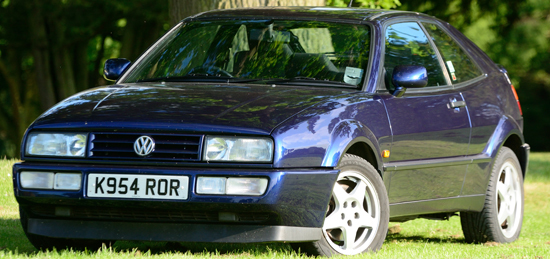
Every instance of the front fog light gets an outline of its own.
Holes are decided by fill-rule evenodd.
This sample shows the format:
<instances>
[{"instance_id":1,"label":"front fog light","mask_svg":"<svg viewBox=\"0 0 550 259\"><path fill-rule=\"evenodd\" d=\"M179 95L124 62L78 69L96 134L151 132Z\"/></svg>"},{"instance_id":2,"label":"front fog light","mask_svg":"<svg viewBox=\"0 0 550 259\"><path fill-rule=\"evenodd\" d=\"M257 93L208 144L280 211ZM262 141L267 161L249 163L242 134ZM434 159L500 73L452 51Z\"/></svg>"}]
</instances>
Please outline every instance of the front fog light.
<instances>
[{"instance_id":1,"label":"front fog light","mask_svg":"<svg viewBox=\"0 0 550 259\"><path fill-rule=\"evenodd\" d=\"M198 177L197 184L197 194L207 194L230 195L244 195L259 196L264 194L267 188L268 180L264 178L253 178L231 177L228 178L224 177Z\"/></svg>"},{"instance_id":2,"label":"front fog light","mask_svg":"<svg viewBox=\"0 0 550 259\"><path fill-rule=\"evenodd\" d=\"M20 179L21 187L25 189L39 189L72 190L80 190L81 186L82 173L64 173L44 172L28 171L24 171L20 173Z\"/></svg>"},{"instance_id":3,"label":"front fog light","mask_svg":"<svg viewBox=\"0 0 550 259\"><path fill-rule=\"evenodd\" d=\"M81 186L81 174L79 173L56 173L55 176L55 182L54 189L61 190L80 190Z\"/></svg>"},{"instance_id":4,"label":"front fog light","mask_svg":"<svg viewBox=\"0 0 550 259\"><path fill-rule=\"evenodd\" d=\"M228 178L226 185L226 194L231 195L261 195L265 193L267 186L268 180L263 178Z\"/></svg>"},{"instance_id":5,"label":"front fog light","mask_svg":"<svg viewBox=\"0 0 550 259\"><path fill-rule=\"evenodd\" d=\"M25 189L53 189L54 181L54 172L41 172L25 171L20 173L20 177L21 187Z\"/></svg>"},{"instance_id":6,"label":"front fog light","mask_svg":"<svg viewBox=\"0 0 550 259\"><path fill-rule=\"evenodd\" d=\"M200 194L225 194L226 184L226 178L224 177L199 177L197 181L197 193Z\"/></svg>"}]
</instances>

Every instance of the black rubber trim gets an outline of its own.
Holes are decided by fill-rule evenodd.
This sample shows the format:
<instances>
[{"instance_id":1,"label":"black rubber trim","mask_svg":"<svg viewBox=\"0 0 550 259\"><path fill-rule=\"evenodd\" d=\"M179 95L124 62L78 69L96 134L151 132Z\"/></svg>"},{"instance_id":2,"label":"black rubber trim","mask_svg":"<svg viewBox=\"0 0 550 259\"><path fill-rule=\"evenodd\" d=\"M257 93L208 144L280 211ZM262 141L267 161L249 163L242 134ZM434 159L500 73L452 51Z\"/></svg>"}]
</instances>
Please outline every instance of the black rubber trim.
<instances>
[{"instance_id":1,"label":"black rubber trim","mask_svg":"<svg viewBox=\"0 0 550 259\"><path fill-rule=\"evenodd\" d=\"M520 163L522 168L524 180L526 175L527 174L529 161L530 149L530 145L526 143L521 146L522 150L522 154L523 158L522 160L526 162L522 163Z\"/></svg>"},{"instance_id":2,"label":"black rubber trim","mask_svg":"<svg viewBox=\"0 0 550 259\"><path fill-rule=\"evenodd\" d=\"M28 233L45 236L63 238L97 239L110 240L132 240L155 241L196 242L237 243L251 243L287 241L293 242L316 241L320 239L322 232L320 228L308 227L278 226L252 225L229 225L205 224L144 223L89 221L81 221L46 219L32 219L28 219Z\"/></svg>"},{"instance_id":3,"label":"black rubber trim","mask_svg":"<svg viewBox=\"0 0 550 259\"><path fill-rule=\"evenodd\" d=\"M479 154L481 155L465 156L446 158L429 159L412 161L394 162L389 162L384 165L384 171L390 171L409 170L425 168L442 167L457 165L487 163L491 162L492 158L484 154Z\"/></svg>"}]
</instances>

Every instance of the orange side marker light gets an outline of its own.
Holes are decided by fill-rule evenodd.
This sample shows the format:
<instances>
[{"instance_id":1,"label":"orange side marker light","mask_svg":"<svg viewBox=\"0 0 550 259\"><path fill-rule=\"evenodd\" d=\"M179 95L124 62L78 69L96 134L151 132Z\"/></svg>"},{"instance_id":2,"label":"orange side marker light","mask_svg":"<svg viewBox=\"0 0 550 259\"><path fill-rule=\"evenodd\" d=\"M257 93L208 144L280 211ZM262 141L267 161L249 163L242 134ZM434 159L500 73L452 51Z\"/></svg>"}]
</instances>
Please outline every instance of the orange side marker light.
<instances>
[{"instance_id":1,"label":"orange side marker light","mask_svg":"<svg viewBox=\"0 0 550 259\"><path fill-rule=\"evenodd\" d=\"M513 92L515 98L519 109L521 115L523 115L522 110L520 103L519 98L514 86L512 85L511 84L511 88Z\"/></svg>"},{"instance_id":2,"label":"orange side marker light","mask_svg":"<svg viewBox=\"0 0 550 259\"><path fill-rule=\"evenodd\" d=\"M383 150L382 153L383 158L389 158L390 156L390 151L388 150Z\"/></svg>"}]
</instances>

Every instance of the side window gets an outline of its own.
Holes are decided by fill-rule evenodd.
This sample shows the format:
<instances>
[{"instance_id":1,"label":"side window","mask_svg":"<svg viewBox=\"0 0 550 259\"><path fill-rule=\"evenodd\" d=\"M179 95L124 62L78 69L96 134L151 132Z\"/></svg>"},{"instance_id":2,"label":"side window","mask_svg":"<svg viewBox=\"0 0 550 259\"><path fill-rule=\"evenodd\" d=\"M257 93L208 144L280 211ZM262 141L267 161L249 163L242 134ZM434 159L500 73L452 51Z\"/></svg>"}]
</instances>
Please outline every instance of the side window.
<instances>
[{"instance_id":1,"label":"side window","mask_svg":"<svg viewBox=\"0 0 550 259\"><path fill-rule=\"evenodd\" d=\"M453 84L454 83L459 83L480 76L482 73L471 60L461 47L447 33L440 29L437 25L428 23L422 23L432 38L444 60Z\"/></svg>"},{"instance_id":2,"label":"side window","mask_svg":"<svg viewBox=\"0 0 550 259\"><path fill-rule=\"evenodd\" d=\"M412 22L406 22L391 25L387 28L385 36L386 39L385 46L386 44L384 67L386 71L386 85L390 84L392 89L394 87L391 83L391 76L393 72L393 68L398 65L416 65L423 66L427 69L428 75L428 86L438 86L447 84L445 77L436 54L429 41L419 24Z\"/></svg>"}]
</instances>

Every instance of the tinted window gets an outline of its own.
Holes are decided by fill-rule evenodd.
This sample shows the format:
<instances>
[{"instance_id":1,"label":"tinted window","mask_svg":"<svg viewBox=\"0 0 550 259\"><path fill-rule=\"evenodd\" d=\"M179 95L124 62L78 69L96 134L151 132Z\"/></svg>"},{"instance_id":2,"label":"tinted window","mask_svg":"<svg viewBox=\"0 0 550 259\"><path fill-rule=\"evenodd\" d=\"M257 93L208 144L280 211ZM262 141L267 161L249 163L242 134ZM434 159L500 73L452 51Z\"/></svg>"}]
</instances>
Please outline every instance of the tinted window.
<instances>
[{"instance_id":1,"label":"tinted window","mask_svg":"<svg viewBox=\"0 0 550 259\"><path fill-rule=\"evenodd\" d=\"M476 77L481 75L481 71L476 67L469 57L457 43L446 33L437 26L435 24L423 23L424 26L429 33L438 49L444 60L450 76L453 83L459 83Z\"/></svg>"},{"instance_id":2,"label":"tinted window","mask_svg":"<svg viewBox=\"0 0 550 259\"><path fill-rule=\"evenodd\" d=\"M387 83L391 82L391 77L394 67L398 65L416 65L423 66L427 69L428 75L428 86L438 86L447 84L436 54L424 32L417 23L411 22L401 23L390 25L386 31L386 38L385 65Z\"/></svg>"}]
</instances>

